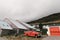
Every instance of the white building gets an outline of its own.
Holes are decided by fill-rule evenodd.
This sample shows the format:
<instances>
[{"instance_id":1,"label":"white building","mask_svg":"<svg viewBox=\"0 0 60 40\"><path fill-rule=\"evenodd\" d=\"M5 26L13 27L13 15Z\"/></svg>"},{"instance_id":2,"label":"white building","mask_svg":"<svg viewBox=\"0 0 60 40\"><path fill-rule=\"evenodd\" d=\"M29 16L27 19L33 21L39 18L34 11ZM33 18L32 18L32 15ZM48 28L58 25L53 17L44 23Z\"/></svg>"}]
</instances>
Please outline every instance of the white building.
<instances>
[{"instance_id":1,"label":"white building","mask_svg":"<svg viewBox=\"0 0 60 40\"><path fill-rule=\"evenodd\" d=\"M12 28L7 22L0 20L0 36L3 35L5 35L9 33L10 31L11 29L12 31Z\"/></svg>"},{"instance_id":2,"label":"white building","mask_svg":"<svg viewBox=\"0 0 60 40\"><path fill-rule=\"evenodd\" d=\"M25 29L26 30L27 30L29 29L15 20L9 18L5 18L4 21L8 23L13 29L13 31L14 29L16 33L23 33Z\"/></svg>"}]
</instances>

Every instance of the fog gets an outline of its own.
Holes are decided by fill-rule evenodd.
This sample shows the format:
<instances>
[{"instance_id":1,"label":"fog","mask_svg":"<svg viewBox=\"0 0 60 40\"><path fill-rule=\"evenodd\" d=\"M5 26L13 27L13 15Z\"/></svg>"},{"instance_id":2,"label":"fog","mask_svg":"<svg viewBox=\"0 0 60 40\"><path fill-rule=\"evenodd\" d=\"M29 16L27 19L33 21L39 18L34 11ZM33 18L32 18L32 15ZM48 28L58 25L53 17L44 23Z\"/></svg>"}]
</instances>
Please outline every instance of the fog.
<instances>
[{"instance_id":1,"label":"fog","mask_svg":"<svg viewBox=\"0 0 60 40\"><path fill-rule=\"evenodd\" d=\"M55 13L60 12L60 0L0 0L0 19L6 18L6 17L14 19L16 19L26 22L37 20L48 15Z\"/></svg>"}]
</instances>

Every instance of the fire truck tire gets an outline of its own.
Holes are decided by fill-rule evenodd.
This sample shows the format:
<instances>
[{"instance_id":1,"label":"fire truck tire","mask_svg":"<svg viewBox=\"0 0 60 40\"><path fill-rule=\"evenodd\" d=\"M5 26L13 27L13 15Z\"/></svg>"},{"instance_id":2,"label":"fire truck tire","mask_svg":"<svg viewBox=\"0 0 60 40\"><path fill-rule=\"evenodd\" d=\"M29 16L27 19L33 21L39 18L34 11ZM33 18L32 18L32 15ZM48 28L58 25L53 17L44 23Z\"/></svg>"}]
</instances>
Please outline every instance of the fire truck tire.
<instances>
[{"instance_id":1,"label":"fire truck tire","mask_svg":"<svg viewBox=\"0 0 60 40\"><path fill-rule=\"evenodd\" d=\"M37 34L35 34L35 38L37 38Z\"/></svg>"}]
</instances>

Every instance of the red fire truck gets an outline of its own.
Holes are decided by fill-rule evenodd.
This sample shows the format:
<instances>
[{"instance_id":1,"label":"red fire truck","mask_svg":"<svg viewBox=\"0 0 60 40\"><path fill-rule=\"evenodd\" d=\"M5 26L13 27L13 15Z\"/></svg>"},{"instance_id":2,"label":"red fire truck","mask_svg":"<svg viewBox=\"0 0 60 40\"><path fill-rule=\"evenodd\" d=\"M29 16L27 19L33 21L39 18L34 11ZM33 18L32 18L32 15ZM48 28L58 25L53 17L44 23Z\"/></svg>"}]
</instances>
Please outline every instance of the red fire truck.
<instances>
[{"instance_id":1,"label":"red fire truck","mask_svg":"<svg viewBox=\"0 0 60 40\"><path fill-rule=\"evenodd\" d=\"M41 32L36 31L32 30L28 30L30 31L25 31L24 34L26 36L37 37L41 37Z\"/></svg>"}]
</instances>

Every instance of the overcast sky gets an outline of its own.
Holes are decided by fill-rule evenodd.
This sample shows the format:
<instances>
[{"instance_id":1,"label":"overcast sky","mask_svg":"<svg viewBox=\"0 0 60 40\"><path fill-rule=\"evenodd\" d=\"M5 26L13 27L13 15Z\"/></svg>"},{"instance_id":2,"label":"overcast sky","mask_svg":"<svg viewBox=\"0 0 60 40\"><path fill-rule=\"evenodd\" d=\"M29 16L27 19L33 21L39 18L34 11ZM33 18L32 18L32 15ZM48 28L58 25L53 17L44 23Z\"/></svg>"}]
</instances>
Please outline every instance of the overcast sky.
<instances>
[{"instance_id":1,"label":"overcast sky","mask_svg":"<svg viewBox=\"0 0 60 40\"><path fill-rule=\"evenodd\" d=\"M0 0L0 18L2 19L6 17L9 17L13 19L18 19L23 21L26 22L39 19L45 16L52 14L56 12L60 12L60 0Z\"/></svg>"}]
</instances>

